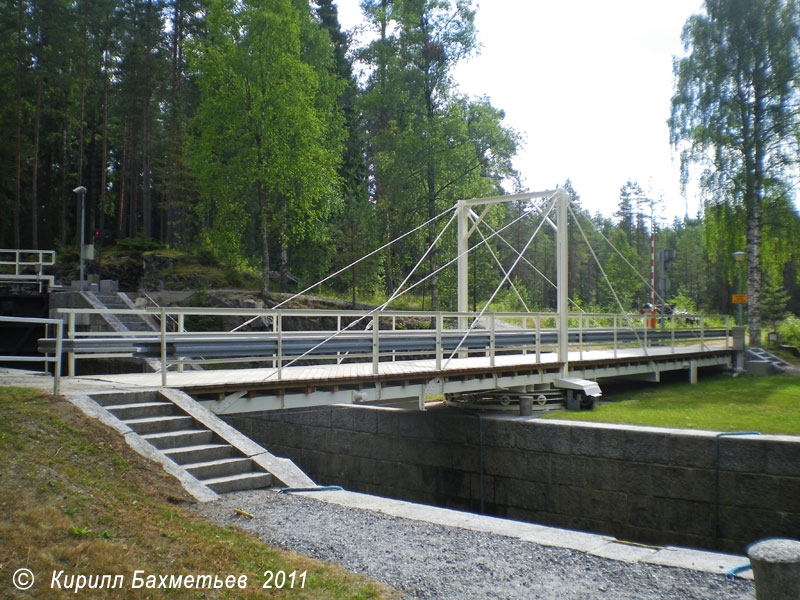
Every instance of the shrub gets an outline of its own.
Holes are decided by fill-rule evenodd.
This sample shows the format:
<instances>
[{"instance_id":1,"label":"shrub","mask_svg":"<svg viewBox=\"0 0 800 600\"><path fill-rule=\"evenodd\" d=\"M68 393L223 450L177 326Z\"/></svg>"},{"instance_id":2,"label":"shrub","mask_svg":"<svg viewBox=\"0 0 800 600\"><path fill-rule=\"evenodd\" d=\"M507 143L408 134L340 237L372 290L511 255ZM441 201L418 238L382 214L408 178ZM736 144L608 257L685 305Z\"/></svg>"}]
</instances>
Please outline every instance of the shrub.
<instances>
[{"instance_id":1,"label":"shrub","mask_svg":"<svg viewBox=\"0 0 800 600\"><path fill-rule=\"evenodd\" d=\"M789 345L795 347L800 348L800 320L797 316L791 315L779 323L777 329L778 333L783 344Z\"/></svg>"},{"instance_id":2,"label":"shrub","mask_svg":"<svg viewBox=\"0 0 800 600\"><path fill-rule=\"evenodd\" d=\"M119 249L134 252L144 252L161 249L163 245L157 241L149 238L139 236L134 238L124 238L116 241L116 245Z\"/></svg>"}]
</instances>

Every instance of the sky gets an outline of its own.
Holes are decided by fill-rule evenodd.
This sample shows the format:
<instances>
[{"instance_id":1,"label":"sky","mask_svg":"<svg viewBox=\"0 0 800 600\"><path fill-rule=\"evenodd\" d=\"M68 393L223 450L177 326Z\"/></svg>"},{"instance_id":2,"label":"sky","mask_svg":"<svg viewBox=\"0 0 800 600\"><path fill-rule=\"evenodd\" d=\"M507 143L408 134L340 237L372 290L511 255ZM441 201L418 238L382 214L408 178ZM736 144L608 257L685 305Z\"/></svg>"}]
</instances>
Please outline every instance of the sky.
<instances>
[{"instance_id":1,"label":"sky","mask_svg":"<svg viewBox=\"0 0 800 600\"><path fill-rule=\"evenodd\" d=\"M505 111L504 125L519 131L525 141L514 162L528 191L552 189L570 179L585 209L611 217L618 207L620 186L635 180L650 194L664 199L660 219L670 223L675 217L696 216L699 205L696 188L690 187L685 198L681 195L678 158L670 147L667 123L673 91L673 57L684 54L680 34L688 17L700 11L703 0L484 0L477 3L476 24L480 53L456 67L454 76L460 91L473 97L488 96L494 106ZM341 26L347 30L362 23L359 0L336 0Z\"/></svg>"}]
</instances>

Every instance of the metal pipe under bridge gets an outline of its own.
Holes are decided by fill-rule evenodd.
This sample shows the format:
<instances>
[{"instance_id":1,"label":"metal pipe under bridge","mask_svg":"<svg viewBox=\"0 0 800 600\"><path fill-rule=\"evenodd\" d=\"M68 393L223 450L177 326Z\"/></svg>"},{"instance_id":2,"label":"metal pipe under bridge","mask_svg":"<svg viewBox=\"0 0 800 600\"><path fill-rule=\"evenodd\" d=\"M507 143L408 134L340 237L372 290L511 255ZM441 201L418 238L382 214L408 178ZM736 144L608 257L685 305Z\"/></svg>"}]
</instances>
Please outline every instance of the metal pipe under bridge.
<instances>
[{"instance_id":1,"label":"metal pipe under bridge","mask_svg":"<svg viewBox=\"0 0 800 600\"><path fill-rule=\"evenodd\" d=\"M569 379L595 380L616 377L641 377L657 381L663 371L688 370L690 379L695 380L698 367L733 366L734 345L729 318L700 316L687 320L674 316L570 313L565 355L559 351L558 316L553 313L500 313L377 311L267 310L172 308L152 308L137 310L58 309L67 316L67 334L62 343L70 375L74 375L76 361L85 359L160 358L161 370L156 373L98 375L91 378L142 388L173 387L183 390L218 414L227 414L344 403L358 403L424 409L427 397L443 394L463 394L501 389L524 393L547 390ZM158 332L79 332L76 321L105 313L136 313L155 320ZM260 331L187 332L186 320L199 316L255 318ZM55 338L40 339L40 350L49 354L55 350ZM212 369L186 370L192 363Z\"/></svg>"}]
</instances>

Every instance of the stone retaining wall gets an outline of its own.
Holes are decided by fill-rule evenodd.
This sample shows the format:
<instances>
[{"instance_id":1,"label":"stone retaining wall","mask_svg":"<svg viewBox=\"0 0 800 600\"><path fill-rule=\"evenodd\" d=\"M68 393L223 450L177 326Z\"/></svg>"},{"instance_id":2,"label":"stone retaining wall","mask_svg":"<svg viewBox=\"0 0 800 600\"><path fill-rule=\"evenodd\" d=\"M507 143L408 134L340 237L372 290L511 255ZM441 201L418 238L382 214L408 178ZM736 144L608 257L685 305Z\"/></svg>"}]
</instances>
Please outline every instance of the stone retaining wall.
<instances>
[{"instance_id":1,"label":"stone retaining wall","mask_svg":"<svg viewBox=\"0 0 800 600\"><path fill-rule=\"evenodd\" d=\"M416 412L382 408L341 406L232 416L225 417L235 427L277 455L291 458L319 484L338 484L350 490L479 512L482 498L486 514L608 534L623 539L658 544L670 544L742 552L749 542L769 536L800 538L800 436L722 436L700 431L633 427L492 416L480 417L447 410Z\"/></svg>"}]
</instances>

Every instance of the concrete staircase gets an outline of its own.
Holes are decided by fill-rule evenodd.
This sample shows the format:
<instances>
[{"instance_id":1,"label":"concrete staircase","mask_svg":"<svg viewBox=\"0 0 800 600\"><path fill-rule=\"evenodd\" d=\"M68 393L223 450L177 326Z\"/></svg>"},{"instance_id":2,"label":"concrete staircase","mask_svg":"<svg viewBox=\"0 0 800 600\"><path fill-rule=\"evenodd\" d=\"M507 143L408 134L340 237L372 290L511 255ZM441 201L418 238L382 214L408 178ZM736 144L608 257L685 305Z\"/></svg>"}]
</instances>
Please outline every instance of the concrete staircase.
<instances>
[{"instance_id":1,"label":"concrete staircase","mask_svg":"<svg viewBox=\"0 0 800 600\"><path fill-rule=\"evenodd\" d=\"M158 328L150 321L142 315L136 314L115 314L113 315L105 315L105 319L115 331L158 331ZM131 310L136 308L134 304L124 295L118 292L84 292L87 299L94 308L114 310Z\"/></svg>"},{"instance_id":2,"label":"concrete staircase","mask_svg":"<svg viewBox=\"0 0 800 600\"><path fill-rule=\"evenodd\" d=\"M755 347L748 347L746 350L746 371L758 374L768 374L771 372L783 372L792 365L788 362L781 359L768 351Z\"/></svg>"},{"instance_id":3,"label":"concrete staircase","mask_svg":"<svg viewBox=\"0 0 800 600\"><path fill-rule=\"evenodd\" d=\"M237 491L271 487L273 483L272 475L261 467L250 457L223 439L173 402L156 391L119 394L97 394L92 399L130 428L144 440L160 451L201 483L218 494Z\"/></svg>"}]
</instances>

